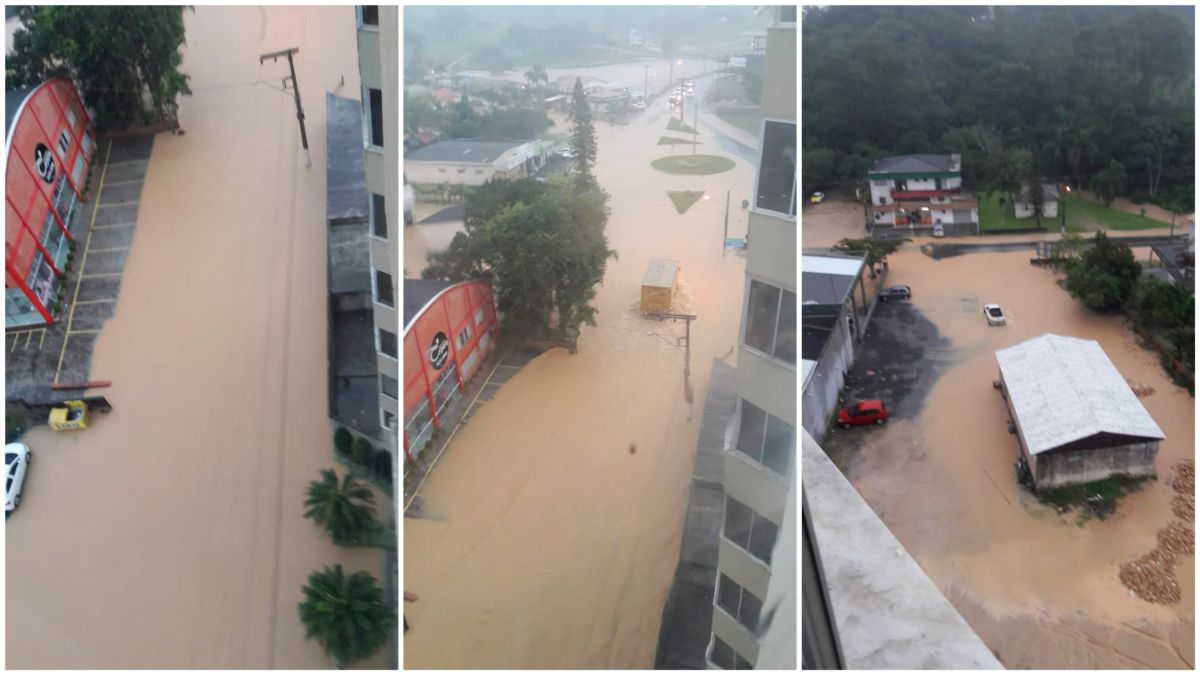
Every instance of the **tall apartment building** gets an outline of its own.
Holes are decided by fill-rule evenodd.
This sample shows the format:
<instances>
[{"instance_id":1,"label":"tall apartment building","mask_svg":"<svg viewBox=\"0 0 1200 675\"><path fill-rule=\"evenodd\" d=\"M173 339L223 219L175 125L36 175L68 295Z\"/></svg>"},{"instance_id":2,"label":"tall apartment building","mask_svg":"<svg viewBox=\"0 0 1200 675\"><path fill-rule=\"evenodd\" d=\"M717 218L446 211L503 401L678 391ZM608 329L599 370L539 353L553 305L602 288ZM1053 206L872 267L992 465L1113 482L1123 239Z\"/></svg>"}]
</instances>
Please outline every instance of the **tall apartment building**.
<instances>
[{"instance_id":1,"label":"tall apartment building","mask_svg":"<svg viewBox=\"0 0 1200 675\"><path fill-rule=\"evenodd\" d=\"M873 224L916 229L941 225L947 234L977 234L978 220L978 203L974 196L963 191L961 154L943 155L904 155L876 160L869 174Z\"/></svg>"},{"instance_id":2,"label":"tall apartment building","mask_svg":"<svg viewBox=\"0 0 1200 675\"><path fill-rule=\"evenodd\" d=\"M396 309L398 249L396 238L400 236L399 163L401 140L399 136L399 77L398 6L356 6L359 67L361 81L366 179L370 200L370 256L377 369L379 377L380 422L396 471L399 385L398 314Z\"/></svg>"},{"instance_id":3,"label":"tall apartment building","mask_svg":"<svg viewBox=\"0 0 1200 675\"><path fill-rule=\"evenodd\" d=\"M775 22L768 30L763 72L762 107L766 117L760 136L760 155L753 202L750 208L745 298L742 315L736 381L738 416L732 446L726 449L724 467L725 510L718 550L718 568L708 660L710 668L795 668L795 604L796 564L794 525L795 476L797 355L796 82L796 6L776 8Z\"/></svg>"}]
</instances>

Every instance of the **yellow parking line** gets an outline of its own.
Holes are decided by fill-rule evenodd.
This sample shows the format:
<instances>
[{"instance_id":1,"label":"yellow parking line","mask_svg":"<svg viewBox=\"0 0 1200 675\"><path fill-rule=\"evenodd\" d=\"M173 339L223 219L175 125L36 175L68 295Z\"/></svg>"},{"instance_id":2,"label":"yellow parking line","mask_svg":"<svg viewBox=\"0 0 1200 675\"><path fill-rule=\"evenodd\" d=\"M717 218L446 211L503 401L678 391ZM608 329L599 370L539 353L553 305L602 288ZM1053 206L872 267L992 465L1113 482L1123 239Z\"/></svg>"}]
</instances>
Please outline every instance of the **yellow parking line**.
<instances>
[{"instance_id":1,"label":"yellow parking line","mask_svg":"<svg viewBox=\"0 0 1200 675\"><path fill-rule=\"evenodd\" d=\"M144 183L144 179L133 179L135 180L117 181L108 183L108 187L122 186L127 185Z\"/></svg>"},{"instance_id":2,"label":"yellow parking line","mask_svg":"<svg viewBox=\"0 0 1200 675\"><path fill-rule=\"evenodd\" d=\"M13 337L12 346L10 350L10 354L11 353L15 352L16 346L19 341L19 335L14 335Z\"/></svg>"},{"instance_id":3,"label":"yellow parking line","mask_svg":"<svg viewBox=\"0 0 1200 675\"><path fill-rule=\"evenodd\" d=\"M54 383L58 383L60 378L62 365L65 358L65 352L71 333L74 312L79 291L82 281L92 234L97 211L100 205L98 204L93 211L79 271L76 285L69 314L67 328L55 373ZM112 140L110 140L96 195L101 194L103 187L109 160L111 156Z\"/></svg>"},{"instance_id":4,"label":"yellow parking line","mask_svg":"<svg viewBox=\"0 0 1200 675\"><path fill-rule=\"evenodd\" d=\"M98 249L92 249L89 253L99 253L116 252L127 251L131 248L127 246L125 247L114 247Z\"/></svg>"},{"instance_id":5,"label":"yellow parking line","mask_svg":"<svg viewBox=\"0 0 1200 675\"><path fill-rule=\"evenodd\" d=\"M82 274L78 276L81 281L84 278L101 278L120 277L122 273L93 273L84 275ZM86 256L86 250L85 252L85 258Z\"/></svg>"},{"instance_id":6,"label":"yellow parking line","mask_svg":"<svg viewBox=\"0 0 1200 675\"><path fill-rule=\"evenodd\" d=\"M39 341L38 351L42 350L46 333L46 329L44 327L41 331L41 335Z\"/></svg>"},{"instance_id":7,"label":"yellow parking line","mask_svg":"<svg viewBox=\"0 0 1200 675\"><path fill-rule=\"evenodd\" d=\"M101 331L98 329L86 329L80 330L68 331L67 335L80 335L97 334Z\"/></svg>"},{"instance_id":8,"label":"yellow parking line","mask_svg":"<svg viewBox=\"0 0 1200 675\"><path fill-rule=\"evenodd\" d=\"M137 223L131 222L126 223L116 223L105 225L94 226L93 229L97 229L101 230L106 229L114 229L126 227L132 227Z\"/></svg>"},{"instance_id":9,"label":"yellow parking line","mask_svg":"<svg viewBox=\"0 0 1200 675\"><path fill-rule=\"evenodd\" d=\"M96 208L110 208L128 206L135 206L140 203L136 201L131 201L129 202L117 202L106 204L98 204Z\"/></svg>"},{"instance_id":10,"label":"yellow parking line","mask_svg":"<svg viewBox=\"0 0 1200 675\"><path fill-rule=\"evenodd\" d=\"M29 346L32 336L33 332L32 330L27 332L27 336L24 351L28 351Z\"/></svg>"},{"instance_id":11,"label":"yellow parking line","mask_svg":"<svg viewBox=\"0 0 1200 675\"><path fill-rule=\"evenodd\" d=\"M79 301L74 302L76 305L99 304L110 303L114 303L118 300L114 299L98 299Z\"/></svg>"}]
</instances>

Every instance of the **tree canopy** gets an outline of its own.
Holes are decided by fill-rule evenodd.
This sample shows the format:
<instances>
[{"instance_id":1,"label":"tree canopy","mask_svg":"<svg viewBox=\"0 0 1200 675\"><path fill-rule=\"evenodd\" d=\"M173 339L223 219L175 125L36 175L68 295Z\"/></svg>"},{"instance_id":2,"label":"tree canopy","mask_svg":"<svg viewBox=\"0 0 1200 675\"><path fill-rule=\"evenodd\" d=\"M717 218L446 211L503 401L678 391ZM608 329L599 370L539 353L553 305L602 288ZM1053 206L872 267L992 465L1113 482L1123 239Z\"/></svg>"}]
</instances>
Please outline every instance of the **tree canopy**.
<instances>
[{"instance_id":1,"label":"tree canopy","mask_svg":"<svg viewBox=\"0 0 1200 675\"><path fill-rule=\"evenodd\" d=\"M298 606L301 621L305 628L306 638L317 641L339 669L370 655L386 643L395 624L395 610L385 598L374 577L365 572L345 573L341 565L337 564L312 573L303 589L304 600Z\"/></svg>"},{"instance_id":2,"label":"tree canopy","mask_svg":"<svg viewBox=\"0 0 1200 675\"><path fill-rule=\"evenodd\" d=\"M1076 259L1068 260L1066 287L1072 296L1081 300L1092 310L1102 312L1116 312L1123 308L1141 274L1141 266L1135 259L1130 247L1123 242L1109 238L1104 232L1096 232L1093 246L1085 251Z\"/></svg>"},{"instance_id":3,"label":"tree canopy","mask_svg":"<svg viewBox=\"0 0 1200 675\"><path fill-rule=\"evenodd\" d=\"M70 77L80 88L82 97L96 112L95 124L101 129L116 128L159 121L177 121L178 95L190 95L189 77L180 71L182 60L180 49L185 43L184 6L67 6L41 5L21 7L19 15L23 25L13 35L12 50L6 61L6 87L12 89L33 86L56 76Z\"/></svg>"},{"instance_id":4,"label":"tree canopy","mask_svg":"<svg viewBox=\"0 0 1200 675\"><path fill-rule=\"evenodd\" d=\"M1193 11L1191 7L1053 7L1019 6L927 7L815 6L804 8L803 32L802 115L806 189L851 185L877 157L910 153L962 153L967 187L981 191L989 187L981 179L1002 173L1002 158L1014 150L1028 150L1047 179L1081 185L1115 161L1124 166L1129 180L1119 193L1138 201L1162 202L1185 193L1190 203L1194 182L1194 118ZM810 164L806 155L819 149L829 152Z\"/></svg>"}]
</instances>

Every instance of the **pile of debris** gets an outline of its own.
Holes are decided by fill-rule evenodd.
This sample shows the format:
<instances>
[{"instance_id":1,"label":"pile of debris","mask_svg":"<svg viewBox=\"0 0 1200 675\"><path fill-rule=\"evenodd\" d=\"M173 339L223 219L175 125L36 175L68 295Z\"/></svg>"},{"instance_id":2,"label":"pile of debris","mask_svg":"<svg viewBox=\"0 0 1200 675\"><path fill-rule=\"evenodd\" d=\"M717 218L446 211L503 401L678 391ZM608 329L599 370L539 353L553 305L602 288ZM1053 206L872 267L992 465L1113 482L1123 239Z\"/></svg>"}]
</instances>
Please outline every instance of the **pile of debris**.
<instances>
[{"instance_id":1,"label":"pile of debris","mask_svg":"<svg viewBox=\"0 0 1200 675\"><path fill-rule=\"evenodd\" d=\"M1160 604L1173 604L1181 600L1181 591L1175 576L1175 564L1181 556L1194 555L1194 531L1190 523L1194 523L1194 462L1189 460L1175 466L1175 475L1170 484L1177 494L1172 501L1172 511L1180 519L1171 522L1157 533L1157 547L1149 553L1136 560L1120 566L1119 577L1132 594L1148 602Z\"/></svg>"},{"instance_id":2,"label":"pile of debris","mask_svg":"<svg viewBox=\"0 0 1200 675\"><path fill-rule=\"evenodd\" d=\"M1127 379L1127 382L1132 390L1138 398L1142 398L1150 396L1155 393L1155 389L1147 385L1136 384L1132 381Z\"/></svg>"}]
</instances>

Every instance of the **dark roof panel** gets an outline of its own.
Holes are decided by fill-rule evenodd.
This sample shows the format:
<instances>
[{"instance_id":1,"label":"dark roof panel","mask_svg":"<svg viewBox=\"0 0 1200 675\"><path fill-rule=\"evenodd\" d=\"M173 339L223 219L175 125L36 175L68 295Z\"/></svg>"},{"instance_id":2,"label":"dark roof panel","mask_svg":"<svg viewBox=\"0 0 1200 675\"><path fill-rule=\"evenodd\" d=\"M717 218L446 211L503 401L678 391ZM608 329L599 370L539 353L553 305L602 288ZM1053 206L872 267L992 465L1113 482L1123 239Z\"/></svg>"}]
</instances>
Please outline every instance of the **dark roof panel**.
<instances>
[{"instance_id":1,"label":"dark roof panel","mask_svg":"<svg viewBox=\"0 0 1200 675\"><path fill-rule=\"evenodd\" d=\"M404 278L404 310L403 317L405 331L421 310L421 309L441 291L455 283L438 280Z\"/></svg>"},{"instance_id":2,"label":"dark roof panel","mask_svg":"<svg viewBox=\"0 0 1200 675\"><path fill-rule=\"evenodd\" d=\"M6 111L5 138L7 139L15 118L17 112L23 103L29 95L36 87L28 87L6 92Z\"/></svg>"},{"instance_id":3,"label":"dark roof panel","mask_svg":"<svg viewBox=\"0 0 1200 675\"><path fill-rule=\"evenodd\" d=\"M503 142L459 140L449 140L433 143L406 154L404 159L415 161L440 162L457 162L486 164L494 162L506 151L524 144L529 141Z\"/></svg>"},{"instance_id":4,"label":"dark roof panel","mask_svg":"<svg viewBox=\"0 0 1200 675\"><path fill-rule=\"evenodd\" d=\"M360 102L327 93L327 219L332 222L366 222L369 217L369 202L365 169L364 151L362 145L362 116Z\"/></svg>"},{"instance_id":5,"label":"dark roof panel","mask_svg":"<svg viewBox=\"0 0 1200 675\"><path fill-rule=\"evenodd\" d=\"M904 173L957 171L955 155L915 154L877 159L871 173Z\"/></svg>"}]
</instances>

